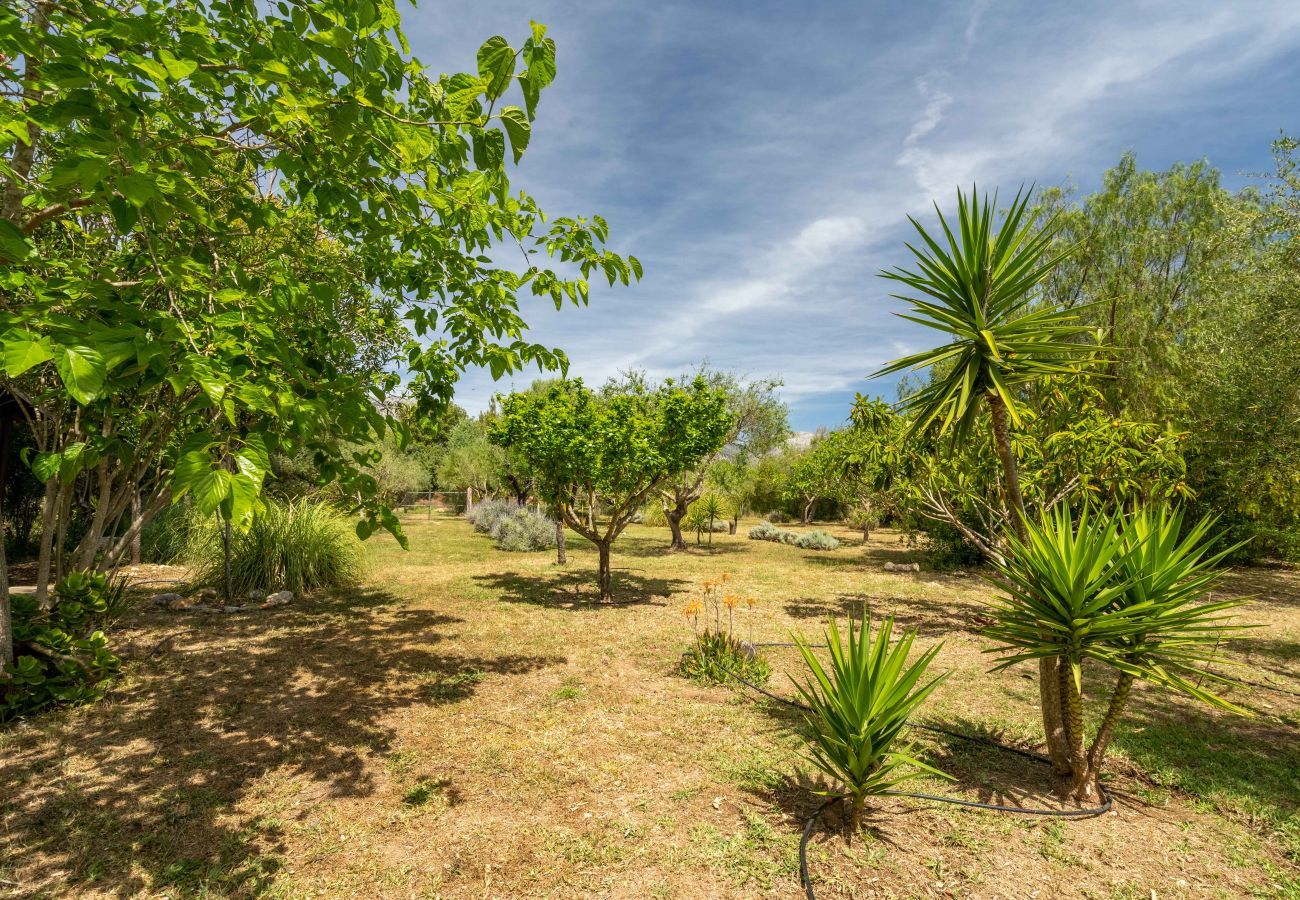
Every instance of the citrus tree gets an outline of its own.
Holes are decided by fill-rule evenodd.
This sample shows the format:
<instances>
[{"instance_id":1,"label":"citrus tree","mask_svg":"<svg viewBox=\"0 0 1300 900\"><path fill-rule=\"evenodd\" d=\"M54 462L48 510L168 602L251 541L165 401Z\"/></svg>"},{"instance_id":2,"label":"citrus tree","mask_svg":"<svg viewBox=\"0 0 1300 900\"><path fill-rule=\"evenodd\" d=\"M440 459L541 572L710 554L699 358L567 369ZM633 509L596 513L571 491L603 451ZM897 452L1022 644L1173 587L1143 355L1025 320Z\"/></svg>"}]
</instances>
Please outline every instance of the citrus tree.
<instances>
[{"instance_id":1,"label":"citrus tree","mask_svg":"<svg viewBox=\"0 0 1300 900\"><path fill-rule=\"evenodd\" d=\"M597 546L598 556L598 587L602 602L613 598L610 564L611 546L648 499L668 481L695 466L722 447L734 425L725 393L698 377L686 385L670 380L655 388L643 384L609 393L595 394L579 380L556 382L542 392L516 393L500 399L500 416L493 426L492 439L527 461L534 473L535 485L540 497L556 509L565 525Z\"/></svg>"}]
</instances>

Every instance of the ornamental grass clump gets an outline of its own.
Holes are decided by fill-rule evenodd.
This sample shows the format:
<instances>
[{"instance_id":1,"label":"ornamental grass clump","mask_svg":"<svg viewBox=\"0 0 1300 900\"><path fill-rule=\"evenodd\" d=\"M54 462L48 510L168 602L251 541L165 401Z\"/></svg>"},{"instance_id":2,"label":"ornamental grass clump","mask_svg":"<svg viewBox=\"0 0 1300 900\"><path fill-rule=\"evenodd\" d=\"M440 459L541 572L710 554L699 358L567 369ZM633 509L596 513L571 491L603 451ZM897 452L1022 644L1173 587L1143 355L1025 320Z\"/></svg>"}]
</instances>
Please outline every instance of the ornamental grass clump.
<instances>
[{"instance_id":1,"label":"ornamental grass clump","mask_svg":"<svg viewBox=\"0 0 1300 900\"><path fill-rule=\"evenodd\" d=\"M804 715L811 732L808 760L837 786L824 791L825 795L846 797L851 803L850 825L853 833L859 829L867 797L884 794L906 780L927 775L951 777L916 759L909 744L898 739L910 716L946 677L946 673L925 680L926 672L942 645L934 645L908 666L908 658L916 633L906 630L891 647L894 619L886 618L874 636L867 620L858 629L849 618L847 641L833 618L824 631L830 665L824 665L811 644L796 634L795 643L808 668L809 678L795 687L810 710Z\"/></svg>"},{"instance_id":2,"label":"ornamental grass clump","mask_svg":"<svg viewBox=\"0 0 1300 900\"><path fill-rule=\"evenodd\" d=\"M737 677L755 684L765 684L771 673L770 664L754 645L752 616L758 604L754 597L742 597L725 589L732 577L724 572L719 578L705 581L702 596L689 602L683 609L683 613L692 625L694 640L691 648L682 656L678 668L679 674L693 679L723 683ZM738 618L743 618L748 634L748 640L741 640L737 635Z\"/></svg>"},{"instance_id":3,"label":"ornamental grass clump","mask_svg":"<svg viewBox=\"0 0 1300 900\"><path fill-rule=\"evenodd\" d=\"M315 590L351 586L359 581L365 570L365 548L357 536L353 521L327 502L309 497L291 501L268 500L244 531L231 531L231 596L280 590L301 594ZM225 588L224 555L220 524L214 519L203 519L192 531L185 557L194 570L194 583Z\"/></svg>"},{"instance_id":4,"label":"ornamental grass clump","mask_svg":"<svg viewBox=\"0 0 1300 900\"><path fill-rule=\"evenodd\" d=\"M1186 694L1223 710L1247 712L1203 687L1204 682L1234 684L1233 679L1208 670L1207 665L1225 662L1216 651L1224 639L1245 626L1227 624L1225 613L1243 600L1210 600L1210 592L1222 576L1217 565L1238 547L1220 548L1220 538L1211 534L1212 518L1187 526L1182 512L1165 505L1103 515L1086 509L1075 519L1063 505L1035 522L1026 523L1026 540L1010 539L1011 554L994 564L1003 595L992 602L995 623L984 632L999 644L987 652L1000 654L996 671L1023 661L1058 660L1060 713L1067 752L1065 764L1056 768L1066 792L1078 802L1092 802L1099 798L1098 781L1109 744L1125 710L1133 681L1143 679ZM1084 708L1082 672L1086 660L1112 670L1115 679L1108 698L1101 692L1106 709L1089 743Z\"/></svg>"}]
</instances>

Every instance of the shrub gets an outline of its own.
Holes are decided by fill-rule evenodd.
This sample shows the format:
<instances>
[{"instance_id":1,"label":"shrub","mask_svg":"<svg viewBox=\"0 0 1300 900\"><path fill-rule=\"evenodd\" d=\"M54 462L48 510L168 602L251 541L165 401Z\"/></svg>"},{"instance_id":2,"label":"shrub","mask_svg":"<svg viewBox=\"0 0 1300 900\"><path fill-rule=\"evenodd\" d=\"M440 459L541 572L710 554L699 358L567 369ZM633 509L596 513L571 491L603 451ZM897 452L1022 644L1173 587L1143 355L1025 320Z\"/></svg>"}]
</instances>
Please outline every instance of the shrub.
<instances>
[{"instance_id":1,"label":"shrub","mask_svg":"<svg viewBox=\"0 0 1300 900\"><path fill-rule=\"evenodd\" d=\"M827 669L801 634L794 638L810 674L806 682L796 682L797 691L811 710L804 715L811 730L809 760L829 778L840 783L852 803L851 826L855 832L859 826L866 797L883 793L901 782L926 773L949 777L914 758L909 747L897 741L909 717L947 675L938 676L921 685L921 680L942 645L933 646L908 667L907 660L916 632L907 630L891 648L893 618L886 618L873 638L867 621L858 630L850 617L846 643L834 618L826 625L825 643L831 662Z\"/></svg>"},{"instance_id":2,"label":"shrub","mask_svg":"<svg viewBox=\"0 0 1300 900\"><path fill-rule=\"evenodd\" d=\"M817 529L812 531L799 535L795 545L802 549L806 549L828 551L838 549L839 541L824 530Z\"/></svg>"},{"instance_id":3,"label":"shrub","mask_svg":"<svg viewBox=\"0 0 1300 900\"><path fill-rule=\"evenodd\" d=\"M512 513L499 519L491 530L491 534L499 549L515 552L544 550L556 547L555 521L529 508L518 508Z\"/></svg>"},{"instance_id":4,"label":"shrub","mask_svg":"<svg viewBox=\"0 0 1300 900\"><path fill-rule=\"evenodd\" d=\"M350 520L332 506L314 497L288 502L269 500L245 532L233 531L231 539L231 575L233 594L240 595L255 589L269 591L287 589L297 594L354 584L364 572L365 552ZM194 570L194 582L224 588L224 558L220 524L214 519L203 519L191 532L186 558Z\"/></svg>"},{"instance_id":5,"label":"shrub","mask_svg":"<svg viewBox=\"0 0 1300 900\"><path fill-rule=\"evenodd\" d=\"M651 502L644 507L640 514L640 524L652 527L668 527L668 522L662 505L658 502Z\"/></svg>"},{"instance_id":6,"label":"shrub","mask_svg":"<svg viewBox=\"0 0 1300 900\"><path fill-rule=\"evenodd\" d=\"M774 524L784 524L791 521L791 516L785 512L780 510L773 510L766 514L765 520Z\"/></svg>"},{"instance_id":7,"label":"shrub","mask_svg":"<svg viewBox=\"0 0 1300 900\"><path fill-rule=\"evenodd\" d=\"M481 500L466 512L465 517L477 532L490 534L494 526L502 519L522 508L518 503L508 500Z\"/></svg>"},{"instance_id":8,"label":"shrub","mask_svg":"<svg viewBox=\"0 0 1300 900\"><path fill-rule=\"evenodd\" d=\"M72 572L54 587L52 608L43 611L33 595L15 595L11 598L16 660L8 670L12 680L0 683L0 722L60 703L84 703L96 699L120 666L120 659L110 651L104 630L116 622L129 606L124 579L112 580L102 573Z\"/></svg>"},{"instance_id":9,"label":"shrub","mask_svg":"<svg viewBox=\"0 0 1300 900\"><path fill-rule=\"evenodd\" d=\"M749 538L755 540L775 540L782 531L768 521L763 521L750 528L749 534Z\"/></svg>"}]
</instances>

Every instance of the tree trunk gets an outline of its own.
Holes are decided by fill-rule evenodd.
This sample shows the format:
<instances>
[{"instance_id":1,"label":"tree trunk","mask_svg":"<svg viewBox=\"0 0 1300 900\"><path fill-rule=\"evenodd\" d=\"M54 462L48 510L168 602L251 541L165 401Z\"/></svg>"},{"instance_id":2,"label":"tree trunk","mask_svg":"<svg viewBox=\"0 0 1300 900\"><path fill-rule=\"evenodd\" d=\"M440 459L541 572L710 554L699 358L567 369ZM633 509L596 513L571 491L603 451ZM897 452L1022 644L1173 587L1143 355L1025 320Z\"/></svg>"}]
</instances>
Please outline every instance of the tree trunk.
<instances>
[{"instance_id":1,"label":"tree trunk","mask_svg":"<svg viewBox=\"0 0 1300 900\"><path fill-rule=\"evenodd\" d=\"M467 486L466 491L466 513L473 508L473 491L472 487Z\"/></svg>"},{"instance_id":2,"label":"tree trunk","mask_svg":"<svg viewBox=\"0 0 1300 900\"><path fill-rule=\"evenodd\" d=\"M1132 685L1135 677L1127 673L1119 673L1107 711L1088 754L1088 773L1089 783L1095 788L1106 752L1125 709Z\"/></svg>"},{"instance_id":3,"label":"tree trunk","mask_svg":"<svg viewBox=\"0 0 1300 900\"><path fill-rule=\"evenodd\" d=\"M1069 745L1066 734L1060 689L1059 660L1053 657L1039 660L1039 682L1040 704L1049 758L1057 775L1064 776L1071 773ZM1003 470L1003 485L1015 532L1022 542L1028 539L1025 521L1025 511L1017 464L1011 443L1007 408L999 396L990 393L988 399L995 447Z\"/></svg>"},{"instance_id":4,"label":"tree trunk","mask_svg":"<svg viewBox=\"0 0 1300 900\"><path fill-rule=\"evenodd\" d=\"M561 521L557 520L555 526L556 531L557 553L557 565L563 565L567 564L566 544L566 538L564 525Z\"/></svg>"},{"instance_id":5,"label":"tree trunk","mask_svg":"<svg viewBox=\"0 0 1300 900\"><path fill-rule=\"evenodd\" d=\"M612 588L612 581L610 565L610 544L608 540L596 541L598 552L598 581L601 603L613 602Z\"/></svg>"},{"instance_id":6,"label":"tree trunk","mask_svg":"<svg viewBox=\"0 0 1300 900\"><path fill-rule=\"evenodd\" d=\"M16 227L21 227L25 184L33 166L41 130L35 120L26 123L27 141L17 141L9 166L13 176L6 184L0 204L0 216ZM23 108L30 111L40 97L40 52L29 51L25 57L25 70L23 80ZM32 14L25 30L29 35L38 36L33 46L41 46L50 28L50 13L54 5L53 0L39 0L33 7Z\"/></svg>"},{"instance_id":7,"label":"tree trunk","mask_svg":"<svg viewBox=\"0 0 1300 900\"><path fill-rule=\"evenodd\" d=\"M224 592L227 605L233 603L233 595L231 561L231 521L225 520L222 528L223 546Z\"/></svg>"},{"instance_id":8,"label":"tree trunk","mask_svg":"<svg viewBox=\"0 0 1300 900\"><path fill-rule=\"evenodd\" d=\"M738 517L733 516L729 523L729 534L733 536L736 535L738 527Z\"/></svg>"},{"instance_id":9,"label":"tree trunk","mask_svg":"<svg viewBox=\"0 0 1300 900\"><path fill-rule=\"evenodd\" d=\"M4 500L7 483L11 421L7 417L0 422L0 677L5 667L15 662L12 617L7 562L6 542L7 532L4 511Z\"/></svg>"},{"instance_id":10,"label":"tree trunk","mask_svg":"<svg viewBox=\"0 0 1300 900\"><path fill-rule=\"evenodd\" d=\"M1071 794L1077 802L1089 802L1096 799L1095 785L1089 778L1088 758L1085 748L1085 730L1081 695L1069 666L1062 663L1059 667L1060 694L1064 700L1069 765L1071 772Z\"/></svg>"},{"instance_id":11,"label":"tree trunk","mask_svg":"<svg viewBox=\"0 0 1300 900\"><path fill-rule=\"evenodd\" d=\"M708 544L711 548L712 545L714 518L713 516L710 516L709 521L709 539Z\"/></svg>"},{"instance_id":12,"label":"tree trunk","mask_svg":"<svg viewBox=\"0 0 1300 900\"><path fill-rule=\"evenodd\" d=\"M42 608L49 609L48 596L55 529L55 515L59 492L57 477L52 477L46 482L41 518L41 537L38 554L35 594L35 599Z\"/></svg>"},{"instance_id":13,"label":"tree trunk","mask_svg":"<svg viewBox=\"0 0 1300 900\"><path fill-rule=\"evenodd\" d=\"M664 505L664 512L671 534L670 550L687 550L688 548L683 536L681 528L681 522L687 511L689 504L678 501L671 507Z\"/></svg>"},{"instance_id":14,"label":"tree trunk","mask_svg":"<svg viewBox=\"0 0 1300 900\"><path fill-rule=\"evenodd\" d=\"M802 508L801 520L801 524L806 525L810 523L812 511L817 501L818 497L813 497L805 502Z\"/></svg>"},{"instance_id":15,"label":"tree trunk","mask_svg":"<svg viewBox=\"0 0 1300 900\"><path fill-rule=\"evenodd\" d=\"M139 566L142 560L141 551L141 532L137 529L133 534L130 544L130 558L132 566ZM138 487L132 491L130 505L132 522L139 518L141 513L141 505Z\"/></svg>"}]
</instances>

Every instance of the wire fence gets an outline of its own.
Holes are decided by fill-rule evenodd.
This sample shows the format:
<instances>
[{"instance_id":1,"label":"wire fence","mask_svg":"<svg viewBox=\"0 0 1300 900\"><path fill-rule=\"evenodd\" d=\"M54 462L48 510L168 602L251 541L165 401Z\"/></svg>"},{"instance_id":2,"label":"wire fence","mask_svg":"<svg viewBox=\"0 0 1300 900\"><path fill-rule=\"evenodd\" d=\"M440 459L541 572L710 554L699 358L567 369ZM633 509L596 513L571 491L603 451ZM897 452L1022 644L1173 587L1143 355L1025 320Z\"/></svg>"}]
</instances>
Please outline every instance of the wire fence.
<instances>
[{"instance_id":1,"label":"wire fence","mask_svg":"<svg viewBox=\"0 0 1300 900\"><path fill-rule=\"evenodd\" d=\"M411 518L423 516L429 519L440 513L458 515L465 512L467 503L467 491L432 491L404 492L399 498L396 509L399 515Z\"/></svg>"}]
</instances>

